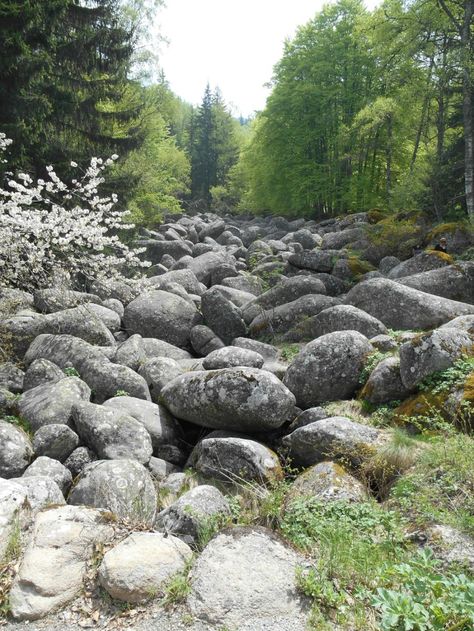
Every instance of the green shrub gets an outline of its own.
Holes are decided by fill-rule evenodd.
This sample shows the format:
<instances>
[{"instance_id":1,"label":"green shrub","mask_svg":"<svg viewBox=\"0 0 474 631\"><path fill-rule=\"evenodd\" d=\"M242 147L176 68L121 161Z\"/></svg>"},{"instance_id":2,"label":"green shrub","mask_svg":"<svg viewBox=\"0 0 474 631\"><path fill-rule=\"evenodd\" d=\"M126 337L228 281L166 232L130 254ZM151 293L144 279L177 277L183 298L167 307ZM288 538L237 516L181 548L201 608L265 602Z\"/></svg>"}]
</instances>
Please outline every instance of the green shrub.
<instances>
[{"instance_id":1,"label":"green shrub","mask_svg":"<svg viewBox=\"0 0 474 631\"><path fill-rule=\"evenodd\" d=\"M439 562L435 560L430 550L426 549L419 552L414 558L401 564L389 567L381 581L387 585L377 589L372 599L372 605L378 609L381 615L381 631L387 631L443 631L466 630L474 628L474 580L464 575L439 571Z\"/></svg>"},{"instance_id":2,"label":"green shrub","mask_svg":"<svg viewBox=\"0 0 474 631\"><path fill-rule=\"evenodd\" d=\"M419 385L419 389L424 392L430 392L435 395L454 390L463 386L467 378L474 370L474 357L469 357L464 355L453 363L451 367L443 371L436 372L423 380Z\"/></svg>"}]
</instances>

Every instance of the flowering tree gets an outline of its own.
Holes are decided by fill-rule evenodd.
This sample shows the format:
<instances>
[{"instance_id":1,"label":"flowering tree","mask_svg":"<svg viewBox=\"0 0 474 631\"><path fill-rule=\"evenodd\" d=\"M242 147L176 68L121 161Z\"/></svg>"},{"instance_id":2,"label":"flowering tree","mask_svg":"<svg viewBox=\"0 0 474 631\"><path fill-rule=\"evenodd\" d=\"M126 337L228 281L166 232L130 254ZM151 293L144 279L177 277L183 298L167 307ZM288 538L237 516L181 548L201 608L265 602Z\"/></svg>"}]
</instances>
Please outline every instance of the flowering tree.
<instances>
[{"instance_id":1,"label":"flowering tree","mask_svg":"<svg viewBox=\"0 0 474 631\"><path fill-rule=\"evenodd\" d=\"M28 174L20 173L14 178L10 172L6 190L0 187L0 285L30 290L50 284L52 277L60 273L68 275L73 281L80 273L88 278L118 278L124 269L146 267L150 264L142 261L138 257L144 250L132 250L113 233L119 229L131 229L134 225L123 221L127 212L115 209L118 196L100 197L97 189L104 182L103 171L119 157L114 155L109 159L92 158L84 174L67 185L56 174L51 166L47 167L47 179L34 181ZM0 157L12 142L0 132ZM72 162L71 167L78 168L77 164Z\"/></svg>"}]
</instances>

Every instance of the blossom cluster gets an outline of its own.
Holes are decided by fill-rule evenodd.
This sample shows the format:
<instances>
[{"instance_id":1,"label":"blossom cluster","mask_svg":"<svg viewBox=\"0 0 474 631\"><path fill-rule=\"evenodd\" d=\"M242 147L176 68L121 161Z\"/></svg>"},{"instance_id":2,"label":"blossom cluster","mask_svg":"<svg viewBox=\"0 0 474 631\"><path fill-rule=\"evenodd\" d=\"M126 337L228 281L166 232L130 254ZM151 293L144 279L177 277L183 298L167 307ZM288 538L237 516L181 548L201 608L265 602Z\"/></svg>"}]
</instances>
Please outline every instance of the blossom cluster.
<instances>
[{"instance_id":1,"label":"blossom cluster","mask_svg":"<svg viewBox=\"0 0 474 631\"><path fill-rule=\"evenodd\" d=\"M46 178L33 180L28 173L8 174L6 188L0 188L0 286L9 286L28 290L49 285L53 276L62 275L74 279L80 276L87 278L119 278L123 272L149 266L138 257L144 250L130 248L119 239L117 231L133 228L133 224L124 221L128 211L116 209L117 195L101 196L98 189L104 181L103 172L119 157L115 155L105 161L100 158L93 158L85 171L68 185L57 176L52 166L46 167ZM4 164L3 155L12 141L0 132L0 158ZM73 168L78 169L78 164L71 162Z\"/></svg>"}]
</instances>

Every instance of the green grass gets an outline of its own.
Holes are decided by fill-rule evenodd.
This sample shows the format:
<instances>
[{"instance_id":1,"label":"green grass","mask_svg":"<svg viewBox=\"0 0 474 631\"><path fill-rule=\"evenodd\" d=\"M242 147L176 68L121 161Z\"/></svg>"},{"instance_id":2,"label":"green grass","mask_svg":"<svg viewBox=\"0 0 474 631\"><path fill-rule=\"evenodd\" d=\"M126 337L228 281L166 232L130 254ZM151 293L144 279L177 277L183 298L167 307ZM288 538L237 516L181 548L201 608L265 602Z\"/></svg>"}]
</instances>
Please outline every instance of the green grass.
<instances>
[{"instance_id":1,"label":"green grass","mask_svg":"<svg viewBox=\"0 0 474 631\"><path fill-rule=\"evenodd\" d=\"M411 471L400 479L393 487L390 496L390 503L408 518L416 527L425 527L430 524L437 523L449 525L474 536L474 438L463 434L431 438Z\"/></svg>"},{"instance_id":2,"label":"green grass","mask_svg":"<svg viewBox=\"0 0 474 631\"><path fill-rule=\"evenodd\" d=\"M194 561L193 557L187 561L183 570L177 573L169 579L164 588L164 596L162 599L160 604L166 609L171 609L185 602L191 590L190 573Z\"/></svg>"}]
</instances>

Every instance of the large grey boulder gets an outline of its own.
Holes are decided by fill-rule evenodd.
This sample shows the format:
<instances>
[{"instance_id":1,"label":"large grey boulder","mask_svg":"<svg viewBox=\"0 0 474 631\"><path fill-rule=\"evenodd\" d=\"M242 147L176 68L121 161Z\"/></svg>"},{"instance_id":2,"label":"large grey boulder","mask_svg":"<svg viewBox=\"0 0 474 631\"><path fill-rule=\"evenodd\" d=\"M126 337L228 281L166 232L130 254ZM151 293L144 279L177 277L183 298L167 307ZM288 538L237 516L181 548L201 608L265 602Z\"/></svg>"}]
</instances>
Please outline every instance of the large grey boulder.
<instances>
[{"instance_id":1,"label":"large grey boulder","mask_svg":"<svg viewBox=\"0 0 474 631\"><path fill-rule=\"evenodd\" d=\"M200 529L208 523L210 519L220 516L230 516L230 511L228 503L224 496L216 487L207 485L200 485L183 494L180 498L156 515L155 527L163 532L175 535L188 544L196 543L199 539Z\"/></svg>"},{"instance_id":2,"label":"large grey boulder","mask_svg":"<svg viewBox=\"0 0 474 631\"><path fill-rule=\"evenodd\" d=\"M197 278L195 274L190 269L182 269L180 270L174 270L163 274L159 276L152 277L148 279L147 283L155 289L158 290L168 285L168 283L176 283L183 287L188 294L194 294L200 296L204 293L205 287Z\"/></svg>"},{"instance_id":3,"label":"large grey boulder","mask_svg":"<svg viewBox=\"0 0 474 631\"><path fill-rule=\"evenodd\" d=\"M245 349L235 346L226 346L226 347L213 351L204 358L202 365L205 370L208 370L241 366L245 366L258 368L262 368L265 359L258 353L254 351Z\"/></svg>"},{"instance_id":4,"label":"large grey boulder","mask_svg":"<svg viewBox=\"0 0 474 631\"><path fill-rule=\"evenodd\" d=\"M191 358L192 356L189 352L185 350L167 342L166 341L154 338L143 338L142 341L143 348L148 359L156 357L164 357L176 360Z\"/></svg>"},{"instance_id":5,"label":"large grey boulder","mask_svg":"<svg viewBox=\"0 0 474 631\"><path fill-rule=\"evenodd\" d=\"M76 369L84 382L88 384L93 392L94 401L100 403L113 396L120 390L127 392L131 396L150 400L150 394L145 380L130 368L110 362L100 349L72 336L64 335L39 335L30 346L25 356L25 363L28 365L38 358L47 359L63 369L72 367Z\"/></svg>"},{"instance_id":6,"label":"large grey boulder","mask_svg":"<svg viewBox=\"0 0 474 631\"><path fill-rule=\"evenodd\" d=\"M0 477L9 479L20 476L29 464L33 456L33 449L29 437L23 430L8 422L0 420Z\"/></svg>"},{"instance_id":7,"label":"large grey boulder","mask_svg":"<svg viewBox=\"0 0 474 631\"><path fill-rule=\"evenodd\" d=\"M313 278L319 279L325 286L326 290L326 294L329 296L335 297L345 293L350 289L351 285L349 282L331 274L325 273L324 272L318 273L303 270L298 273L301 273L311 274Z\"/></svg>"},{"instance_id":8,"label":"large grey boulder","mask_svg":"<svg viewBox=\"0 0 474 631\"><path fill-rule=\"evenodd\" d=\"M217 284L213 284L211 289L217 290L228 300L233 303L236 307L241 308L248 303L253 300L255 296L251 293L232 288L222 285Z\"/></svg>"},{"instance_id":9,"label":"large grey boulder","mask_svg":"<svg viewBox=\"0 0 474 631\"><path fill-rule=\"evenodd\" d=\"M160 533L138 532L132 534L105 554L98 571L98 578L101 585L112 598L132 603L139 603L162 594L169 579L179 572L183 571L187 562L192 558L192 550L188 545L176 537L164 535Z\"/></svg>"},{"instance_id":10,"label":"large grey boulder","mask_svg":"<svg viewBox=\"0 0 474 631\"><path fill-rule=\"evenodd\" d=\"M310 317L319 313L323 310L338 304L339 301L335 298L319 294L309 294L302 297L289 303L281 305L263 312L252 321L249 327L251 335L257 337L263 334L285 333Z\"/></svg>"},{"instance_id":11,"label":"large grey boulder","mask_svg":"<svg viewBox=\"0 0 474 631\"><path fill-rule=\"evenodd\" d=\"M224 343L211 328L205 325L197 325L192 328L190 336L191 344L194 350L198 356L206 356L210 353L225 346Z\"/></svg>"},{"instance_id":12,"label":"large grey boulder","mask_svg":"<svg viewBox=\"0 0 474 631\"><path fill-rule=\"evenodd\" d=\"M289 258L289 263L298 268L312 270L318 272L331 272L337 260L341 258L347 258L347 254L338 250L331 250L306 250L302 252L292 254Z\"/></svg>"},{"instance_id":13,"label":"large grey boulder","mask_svg":"<svg viewBox=\"0 0 474 631\"><path fill-rule=\"evenodd\" d=\"M10 592L10 604L12 616L17 620L36 620L63 606L79 594L83 586L83 580L87 567L87 562L91 559L96 545L105 542L112 534L112 528L104 522L102 512L82 507L63 506L46 511L38 514L34 523L30 540Z\"/></svg>"},{"instance_id":14,"label":"large grey boulder","mask_svg":"<svg viewBox=\"0 0 474 631\"><path fill-rule=\"evenodd\" d=\"M29 511L33 514L55 505L65 505L65 501L64 496L56 481L48 475L33 475L13 479L13 481L25 489Z\"/></svg>"},{"instance_id":15,"label":"large grey boulder","mask_svg":"<svg viewBox=\"0 0 474 631\"><path fill-rule=\"evenodd\" d=\"M263 293L263 281L257 276L250 274L241 275L232 277L228 277L222 280L221 284L230 288L242 291L257 296Z\"/></svg>"},{"instance_id":16,"label":"large grey boulder","mask_svg":"<svg viewBox=\"0 0 474 631\"><path fill-rule=\"evenodd\" d=\"M132 333L138 333L144 337L150 337L160 339L179 347L185 348L189 347L189 337L191 328L199 322L199 314L193 304L176 295L160 290L156 290L142 294L128 305L125 309L123 321L127 330Z\"/></svg>"},{"instance_id":17,"label":"large grey boulder","mask_svg":"<svg viewBox=\"0 0 474 631\"><path fill-rule=\"evenodd\" d=\"M106 509L122 518L135 522L152 525L156 514L157 497L155 487L150 474L145 467L135 460L122 459L120 460L101 460L93 462L85 467L81 476L69 495L68 503L74 505L83 505Z\"/></svg>"},{"instance_id":18,"label":"large grey boulder","mask_svg":"<svg viewBox=\"0 0 474 631\"><path fill-rule=\"evenodd\" d=\"M35 433L33 437L33 448L36 456L46 456L62 462L75 450L79 443L79 437L71 428L64 424L51 424L40 427Z\"/></svg>"},{"instance_id":19,"label":"large grey boulder","mask_svg":"<svg viewBox=\"0 0 474 631\"><path fill-rule=\"evenodd\" d=\"M154 455L159 454L160 448L166 445L176 445L179 439L178 428L176 422L165 407L154 403L131 397L125 396L108 399L103 405L108 408L115 410L128 415L142 424L150 436Z\"/></svg>"},{"instance_id":20,"label":"large grey boulder","mask_svg":"<svg viewBox=\"0 0 474 631\"><path fill-rule=\"evenodd\" d=\"M138 334L136 334L131 336L123 342L119 344L115 351L114 358L113 356L114 363L126 366L137 372L141 366L146 361L147 357L143 344L143 338Z\"/></svg>"},{"instance_id":21,"label":"large grey boulder","mask_svg":"<svg viewBox=\"0 0 474 631\"><path fill-rule=\"evenodd\" d=\"M459 261L455 263L457 264L423 272L399 279L400 284L431 294L454 300L472 304L474 303L474 262L465 262Z\"/></svg>"},{"instance_id":22,"label":"large grey boulder","mask_svg":"<svg viewBox=\"0 0 474 631\"><path fill-rule=\"evenodd\" d=\"M209 287L211 281L211 277L214 270L219 267L224 263L235 263L235 259L223 251L209 251L193 258L186 267L192 271L200 282Z\"/></svg>"},{"instance_id":23,"label":"large grey boulder","mask_svg":"<svg viewBox=\"0 0 474 631\"><path fill-rule=\"evenodd\" d=\"M142 423L129 415L126 407L107 407L83 402L73 406L73 417L76 430L82 441L96 452L101 459L133 459L143 464L148 463L153 451L150 435Z\"/></svg>"},{"instance_id":24,"label":"large grey boulder","mask_svg":"<svg viewBox=\"0 0 474 631\"><path fill-rule=\"evenodd\" d=\"M351 397L357 388L365 357L372 351L372 347L367 338L357 331L340 331L327 334L307 344L290 365L284 378L284 383L295 396L297 405L303 409L313 407L323 402L342 399Z\"/></svg>"},{"instance_id":25,"label":"large grey boulder","mask_svg":"<svg viewBox=\"0 0 474 631\"><path fill-rule=\"evenodd\" d=\"M233 340L233 346L245 349L250 350L259 354L264 358L266 362L271 361L276 361L279 356L279 350L275 346L260 341L247 338L243 337L240 337Z\"/></svg>"},{"instance_id":26,"label":"large grey boulder","mask_svg":"<svg viewBox=\"0 0 474 631\"><path fill-rule=\"evenodd\" d=\"M406 388L411 389L433 373L444 370L452 366L455 360L459 358L464 353L469 352L472 348L473 342L468 333L457 328L442 328L415 338L407 342L400 347L400 369L401 379Z\"/></svg>"},{"instance_id":27,"label":"large grey boulder","mask_svg":"<svg viewBox=\"0 0 474 631\"><path fill-rule=\"evenodd\" d=\"M4 388L15 394L23 392L24 382L24 372L14 364L12 362L0 363L0 387Z\"/></svg>"},{"instance_id":28,"label":"large grey boulder","mask_svg":"<svg viewBox=\"0 0 474 631\"><path fill-rule=\"evenodd\" d=\"M286 340L295 342L305 340L312 340L332 332L346 330L358 331L366 337L371 338L378 335L387 333L387 329L384 324L377 319L363 311L350 305L336 305L326 309L302 322L296 327L288 332L285 337Z\"/></svg>"},{"instance_id":29,"label":"large grey boulder","mask_svg":"<svg viewBox=\"0 0 474 631\"><path fill-rule=\"evenodd\" d=\"M201 309L206 325L226 344L230 344L235 337L246 335L246 326L242 318L241 311L231 302L220 293L219 290L214 287L206 291L202 298Z\"/></svg>"},{"instance_id":30,"label":"large grey boulder","mask_svg":"<svg viewBox=\"0 0 474 631\"><path fill-rule=\"evenodd\" d=\"M247 324L251 324L252 320L263 312L278 306L292 302L303 296L311 294L326 294L326 289L324 285L321 281L310 276L297 276L285 279L266 292L255 298L244 307L242 311L243 318Z\"/></svg>"},{"instance_id":31,"label":"large grey boulder","mask_svg":"<svg viewBox=\"0 0 474 631\"><path fill-rule=\"evenodd\" d=\"M288 235L282 239L285 241L285 243L287 239L290 243L299 243L306 250L311 250L318 246L320 246L322 242L322 238L317 234L312 233L311 231L306 228L302 228Z\"/></svg>"},{"instance_id":32,"label":"large grey boulder","mask_svg":"<svg viewBox=\"0 0 474 631\"><path fill-rule=\"evenodd\" d=\"M363 238L366 234L364 228L360 227L356 227L343 230L339 232L331 232L324 235L322 239L321 248L323 250L331 250L336 251L346 246Z\"/></svg>"},{"instance_id":33,"label":"large grey boulder","mask_svg":"<svg viewBox=\"0 0 474 631\"><path fill-rule=\"evenodd\" d=\"M344 302L359 308L382 321L388 327L396 330L405 329L426 329L436 327L460 315L474 314L474 306L440 297L417 290L388 279L374 279L356 285L347 295Z\"/></svg>"},{"instance_id":34,"label":"large grey boulder","mask_svg":"<svg viewBox=\"0 0 474 631\"><path fill-rule=\"evenodd\" d=\"M27 497L26 490L14 480L7 480L0 477L0 559L3 560L11 541L11 536L19 526L22 515L27 508Z\"/></svg>"},{"instance_id":35,"label":"large grey boulder","mask_svg":"<svg viewBox=\"0 0 474 631\"><path fill-rule=\"evenodd\" d=\"M415 274L448 266L452 261L451 257L443 253L435 251L427 251L416 255L409 259L400 263L389 271L387 275L389 279L397 279Z\"/></svg>"},{"instance_id":36,"label":"large grey boulder","mask_svg":"<svg viewBox=\"0 0 474 631\"><path fill-rule=\"evenodd\" d=\"M72 483L72 476L70 471L58 461L46 456L39 456L24 472L22 477L43 476L52 480L57 484L63 495L65 495L69 489Z\"/></svg>"},{"instance_id":37,"label":"large grey boulder","mask_svg":"<svg viewBox=\"0 0 474 631\"><path fill-rule=\"evenodd\" d=\"M91 390L85 382L76 377L65 377L56 383L41 385L25 392L21 397L18 404L21 417L28 421L34 432L45 425L56 424L71 425L72 417L72 409L75 404L81 401L88 401L91 395Z\"/></svg>"},{"instance_id":38,"label":"large grey boulder","mask_svg":"<svg viewBox=\"0 0 474 631\"><path fill-rule=\"evenodd\" d=\"M64 462L64 464L71 472L74 480L85 468L89 464L97 460L97 455L90 448L83 446L79 446L70 454Z\"/></svg>"},{"instance_id":39,"label":"large grey boulder","mask_svg":"<svg viewBox=\"0 0 474 631\"><path fill-rule=\"evenodd\" d=\"M46 315L32 313L17 315L4 319L1 323L2 329L11 339L14 351L21 356L36 337L42 334L68 334L83 339L87 342L104 346L113 346L115 342L113 335L98 317L85 306L75 308Z\"/></svg>"},{"instance_id":40,"label":"large grey boulder","mask_svg":"<svg viewBox=\"0 0 474 631\"><path fill-rule=\"evenodd\" d=\"M164 387L161 393L163 403L175 417L206 427L246 432L256 432L281 426L287 421L293 410L295 403L295 398L287 388L271 373L256 368L238 367L211 371L199 371L188 373L176 378Z\"/></svg>"},{"instance_id":41,"label":"large grey boulder","mask_svg":"<svg viewBox=\"0 0 474 631\"><path fill-rule=\"evenodd\" d=\"M228 482L256 482L262 484L269 483L282 477L282 470L277 455L264 445L243 435L234 436L226 433L217 431L210 434L196 445L189 458L187 465L207 477L218 479Z\"/></svg>"},{"instance_id":42,"label":"large grey boulder","mask_svg":"<svg viewBox=\"0 0 474 631\"><path fill-rule=\"evenodd\" d=\"M465 331L474 337L474 315L467 315L465 316L460 316L451 320L439 327L440 329L449 328L457 328Z\"/></svg>"},{"instance_id":43,"label":"large grey boulder","mask_svg":"<svg viewBox=\"0 0 474 631\"><path fill-rule=\"evenodd\" d=\"M175 359L163 357L158 357L147 360L141 367L139 373L147 383L153 403L159 403L162 389L168 383L183 373L183 370Z\"/></svg>"},{"instance_id":44,"label":"large grey boulder","mask_svg":"<svg viewBox=\"0 0 474 631\"><path fill-rule=\"evenodd\" d=\"M366 458L368 453L376 448L380 437L379 432L373 428L356 423L345 417L330 417L297 429L282 440L283 445L287 450L293 464L300 466L307 467L329 459L342 458L353 464L358 464Z\"/></svg>"},{"instance_id":45,"label":"large grey boulder","mask_svg":"<svg viewBox=\"0 0 474 631\"><path fill-rule=\"evenodd\" d=\"M106 279L102 278L94 281L91 286L91 291L99 296L102 300L113 299L119 300L123 305L127 304L137 296L140 292L139 285L132 285L123 280Z\"/></svg>"},{"instance_id":46,"label":"large grey boulder","mask_svg":"<svg viewBox=\"0 0 474 631\"><path fill-rule=\"evenodd\" d=\"M271 531L263 528L238 527L221 532L208 544L197 560L191 574L191 591L187 601L191 614L206 623L241 628L248 623L254 629L305 629L305 608L296 586L296 569L305 562L304 558Z\"/></svg>"},{"instance_id":47,"label":"large grey boulder","mask_svg":"<svg viewBox=\"0 0 474 631\"><path fill-rule=\"evenodd\" d=\"M23 388L24 392L41 385L56 383L65 377L65 373L55 364L46 359L36 359L30 364L25 373Z\"/></svg>"},{"instance_id":48,"label":"large grey boulder","mask_svg":"<svg viewBox=\"0 0 474 631\"><path fill-rule=\"evenodd\" d=\"M298 497L310 497L318 501L325 502L344 500L350 502L368 501L368 493L366 487L349 473L340 465L334 462L326 461L315 465L309 468L299 475L292 484L288 496L288 500L291 501Z\"/></svg>"},{"instance_id":49,"label":"large grey boulder","mask_svg":"<svg viewBox=\"0 0 474 631\"><path fill-rule=\"evenodd\" d=\"M398 400L403 400L411 394L411 389L406 387L402 381L400 371L400 358L394 356L382 360L374 369L371 373L361 393L361 397L374 405L378 405Z\"/></svg>"},{"instance_id":50,"label":"large grey boulder","mask_svg":"<svg viewBox=\"0 0 474 631\"><path fill-rule=\"evenodd\" d=\"M121 315L118 314L116 310L108 308L104 305L100 305L91 303L82 309L86 309L92 314L99 318L108 329L113 333L120 331L121 325Z\"/></svg>"},{"instance_id":51,"label":"large grey boulder","mask_svg":"<svg viewBox=\"0 0 474 631\"><path fill-rule=\"evenodd\" d=\"M89 343L104 346L113 346L115 342L111 333L102 320L93 309L93 305L83 305L76 307L44 316L45 325L41 327L37 334L45 333L64 334L72 335L82 339Z\"/></svg>"},{"instance_id":52,"label":"large grey boulder","mask_svg":"<svg viewBox=\"0 0 474 631\"><path fill-rule=\"evenodd\" d=\"M75 291L60 287L53 287L49 288L37 290L33 294L34 301L34 305L41 313L52 313L76 307L82 304L90 303L101 304L101 299L97 295L90 293Z\"/></svg>"},{"instance_id":53,"label":"large grey boulder","mask_svg":"<svg viewBox=\"0 0 474 631\"><path fill-rule=\"evenodd\" d=\"M147 244L146 258L154 264L160 263L163 257L167 255L171 256L176 260L178 260L184 256L191 254L192 250L190 244L184 241L179 240L169 241L160 241L156 239L150 239Z\"/></svg>"}]
</instances>

